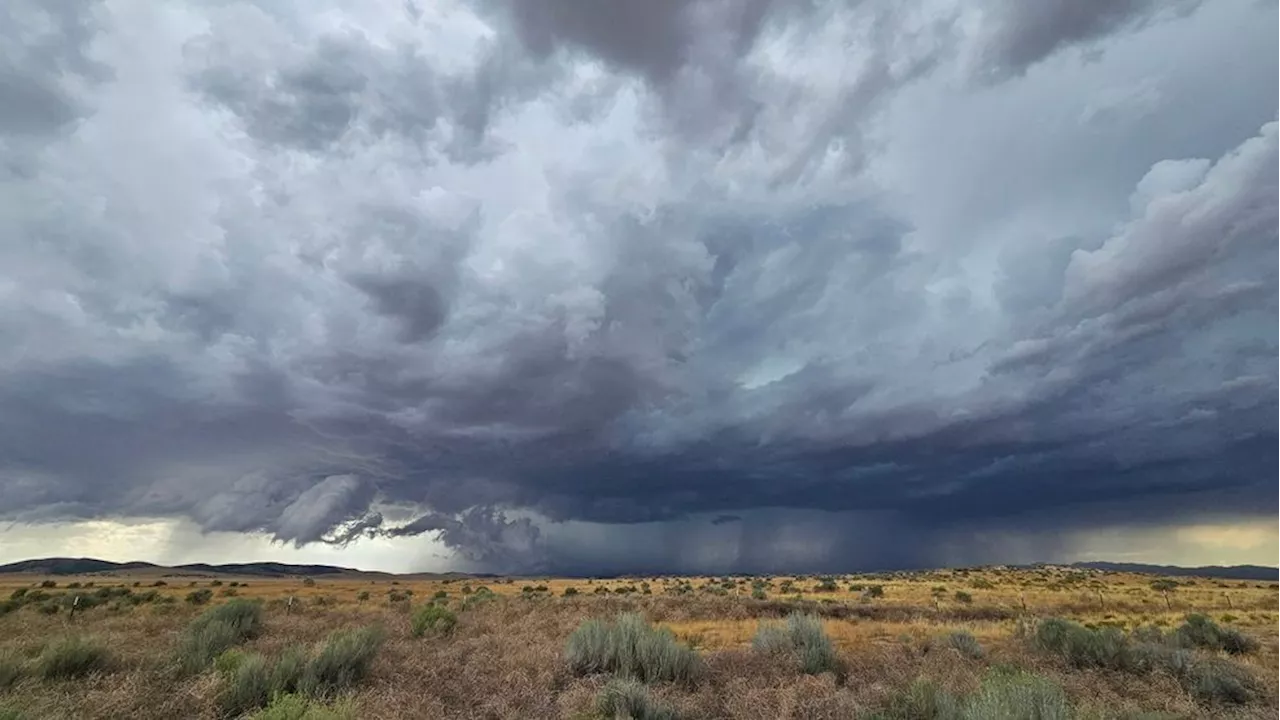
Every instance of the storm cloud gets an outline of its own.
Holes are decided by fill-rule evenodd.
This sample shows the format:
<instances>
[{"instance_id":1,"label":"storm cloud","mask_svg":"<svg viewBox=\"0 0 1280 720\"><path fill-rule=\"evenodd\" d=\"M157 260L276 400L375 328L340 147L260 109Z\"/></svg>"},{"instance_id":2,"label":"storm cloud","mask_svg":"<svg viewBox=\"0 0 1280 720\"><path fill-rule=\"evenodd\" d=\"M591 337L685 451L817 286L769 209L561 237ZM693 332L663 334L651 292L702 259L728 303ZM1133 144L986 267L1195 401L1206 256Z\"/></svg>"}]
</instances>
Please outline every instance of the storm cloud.
<instances>
[{"instance_id":1,"label":"storm cloud","mask_svg":"<svg viewBox=\"0 0 1280 720\"><path fill-rule=\"evenodd\" d=\"M1271 517L1277 505L1277 8L1258 2L919 2L797 3L750 0L421 3L56 3L20 0L0 12L0 520L32 525L107 518L180 518L210 532L262 533L294 545L432 536L451 549L458 567L500 571L833 569L1058 559L1072 533L1102 525L1134 527Z\"/></svg>"}]
</instances>

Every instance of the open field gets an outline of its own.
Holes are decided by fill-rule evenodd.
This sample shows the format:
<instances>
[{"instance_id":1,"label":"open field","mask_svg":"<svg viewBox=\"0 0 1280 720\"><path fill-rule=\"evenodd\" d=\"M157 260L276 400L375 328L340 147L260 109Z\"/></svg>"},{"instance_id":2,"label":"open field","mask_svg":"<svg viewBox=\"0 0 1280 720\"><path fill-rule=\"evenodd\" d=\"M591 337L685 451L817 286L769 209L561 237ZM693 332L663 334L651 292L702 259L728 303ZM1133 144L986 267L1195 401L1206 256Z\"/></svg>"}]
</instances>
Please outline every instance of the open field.
<instances>
[{"instance_id":1,"label":"open field","mask_svg":"<svg viewBox=\"0 0 1280 720\"><path fill-rule=\"evenodd\" d=\"M334 631L379 628L380 637L368 639L367 663L332 683L287 685L310 714L269 717L444 718L598 718L628 692L684 718L925 718L933 717L1272 718L1277 715L1277 586L1270 582L1181 578L1164 592L1153 576L1048 568L1028 570L987 569L868 576L578 579L373 577L357 573L312 578L204 577L157 572L68 576L0 575L0 623L0 718L200 718L252 716L269 694L265 683L240 702L231 691L253 685L252 668L279 668L291 654L309 659L309 673L349 638L321 649ZM673 635L676 644L694 650L696 671L647 677L646 685L610 685L610 675L628 675L626 668L594 666L566 650L572 634L588 618L610 619L632 611ZM191 662L192 622L210 609L245 599L260 601L260 626L203 657ZM817 618L833 649L805 673L806 644L776 648L755 639L762 622L780 621L796 611ZM103 650L69 673L48 672L64 638L81 638ZM1054 646L1046 618L1080 622L1068 628L1100 649ZM1072 708L1071 714L998 714L1001 696L1027 708L1036 703ZM1207 615L1210 639L1182 625L1192 613Z\"/></svg>"}]
</instances>

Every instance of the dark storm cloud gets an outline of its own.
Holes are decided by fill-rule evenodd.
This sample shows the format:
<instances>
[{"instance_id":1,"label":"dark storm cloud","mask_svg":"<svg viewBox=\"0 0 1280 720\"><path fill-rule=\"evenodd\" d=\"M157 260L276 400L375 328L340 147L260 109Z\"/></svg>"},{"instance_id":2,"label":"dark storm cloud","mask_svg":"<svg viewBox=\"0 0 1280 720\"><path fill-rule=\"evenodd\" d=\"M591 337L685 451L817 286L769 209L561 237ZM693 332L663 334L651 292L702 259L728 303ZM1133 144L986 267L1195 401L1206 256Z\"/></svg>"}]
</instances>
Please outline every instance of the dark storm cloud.
<instances>
[{"instance_id":1,"label":"dark storm cloud","mask_svg":"<svg viewBox=\"0 0 1280 720\"><path fill-rule=\"evenodd\" d=\"M624 3L607 14L586 3L548 2L452 10L412 3L395 15L350 7L339 24L305 6L106 4L92 43L68 20L61 81L87 67L95 81L76 85L75 124L49 114L50 141L38 155L9 142L28 126L1 126L0 160L28 168L7 181L0 216L14 241L0 245L0 517L45 522L84 517L183 516L209 531L264 532L283 542L349 545L371 537L438 537L469 569L831 569L1047 559L1069 552L1071 533L1103 524L1146 526L1248 516L1276 505L1277 98L1216 80L1275 62L1274 7L1218 5L1165 11L1151 3L952 6L941 4ZM23 83L47 84L58 64L25 63L14 72ZM1062 49L1078 45L1107 50L1087 63Z\"/></svg>"},{"instance_id":2,"label":"dark storm cloud","mask_svg":"<svg viewBox=\"0 0 1280 720\"><path fill-rule=\"evenodd\" d=\"M1162 14L1191 12L1201 0L1180 0L1173 2L1158 0L1050 0L1046 2L1026 3L1015 0L1001 0L991 4L988 10L993 21L983 58L991 65L990 70L999 74L1020 72L1060 50L1076 44L1087 44L1113 33L1138 27Z\"/></svg>"}]
</instances>

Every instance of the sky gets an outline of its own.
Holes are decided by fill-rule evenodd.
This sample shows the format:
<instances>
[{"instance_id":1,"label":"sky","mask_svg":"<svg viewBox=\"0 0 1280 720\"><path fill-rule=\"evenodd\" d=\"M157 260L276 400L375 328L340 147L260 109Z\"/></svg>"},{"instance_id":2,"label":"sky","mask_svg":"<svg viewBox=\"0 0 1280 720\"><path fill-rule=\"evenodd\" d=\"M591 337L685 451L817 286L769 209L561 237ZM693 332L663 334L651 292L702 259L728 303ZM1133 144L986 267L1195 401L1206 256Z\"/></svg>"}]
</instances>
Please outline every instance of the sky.
<instances>
[{"instance_id":1,"label":"sky","mask_svg":"<svg viewBox=\"0 0 1280 720\"><path fill-rule=\"evenodd\" d=\"M507 573L810 572L1099 559L1190 564L1277 563L1277 221L1277 4L1258 0L804 0L377 0L17 0L0 4L0 562L60 554L169 563L280 560L401 571L456 569Z\"/></svg>"}]
</instances>

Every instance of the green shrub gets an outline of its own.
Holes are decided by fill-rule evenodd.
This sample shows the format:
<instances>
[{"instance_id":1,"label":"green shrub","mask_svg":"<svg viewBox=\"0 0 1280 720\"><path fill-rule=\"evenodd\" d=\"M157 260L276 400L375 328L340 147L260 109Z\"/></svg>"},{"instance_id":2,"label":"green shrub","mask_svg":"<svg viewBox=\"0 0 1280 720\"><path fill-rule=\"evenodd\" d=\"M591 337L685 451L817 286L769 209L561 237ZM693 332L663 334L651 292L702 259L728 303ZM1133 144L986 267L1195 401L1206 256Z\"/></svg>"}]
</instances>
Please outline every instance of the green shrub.
<instances>
[{"instance_id":1,"label":"green shrub","mask_svg":"<svg viewBox=\"0 0 1280 720\"><path fill-rule=\"evenodd\" d=\"M1258 681L1247 668L1222 658L1198 658L1186 648L1199 647L1215 650L1239 649L1246 645L1232 635L1227 634L1205 616L1193 616L1171 636L1163 637L1156 629L1134 633L1144 639L1134 643L1113 627L1094 630L1060 619L1044 620L1037 626L1034 641L1040 649L1060 655L1075 667L1112 669L1133 673L1145 673L1160 670L1170 673L1191 694L1202 702L1245 704L1260 693Z\"/></svg>"},{"instance_id":2,"label":"green shrub","mask_svg":"<svg viewBox=\"0 0 1280 720\"><path fill-rule=\"evenodd\" d=\"M1178 646L1186 648L1201 648L1218 651L1224 651L1230 654L1243 654L1255 651L1259 645L1256 640L1234 629L1221 627L1205 614L1196 613L1187 616L1184 624L1174 631L1173 640Z\"/></svg>"},{"instance_id":3,"label":"green shrub","mask_svg":"<svg viewBox=\"0 0 1280 720\"><path fill-rule=\"evenodd\" d=\"M272 693L270 670L266 661L260 654L245 655L227 679L218 697L218 705L226 716L237 717L249 711L266 705Z\"/></svg>"},{"instance_id":4,"label":"green shrub","mask_svg":"<svg viewBox=\"0 0 1280 720\"><path fill-rule=\"evenodd\" d=\"M563 592L563 597L569 597L578 595L579 591L574 587L570 586L565 588Z\"/></svg>"},{"instance_id":5,"label":"green shrub","mask_svg":"<svg viewBox=\"0 0 1280 720\"><path fill-rule=\"evenodd\" d=\"M307 652L301 647L293 646L286 649L277 659L271 670L271 678L270 683L274 692L287 693L293 693L297 691L306 671L309 662Z\"/></svg>"},{"instance_id":6,"label":"green shrub","mask_svg":"<svg viewBox=\"0 0 1280 720\"><path fill-rule=\"evenodd\" d=\"M885 715L896 720L957 720L960 716L960 704L956 697L925 678L917 678L907 690L894 697L890 702L888 711Z\"/></svg>"},{"instance_id":7,"label":"green shrub","mask_svg":"<svg viewBox=\"0 0 1280 720\"><path fill-rule=\"evenodd\" d=\"M238 598L207 610L190 623L179 639L177 652L179 669L182 674L192 674L204 670L211 661L238 643L257 636L261 627L261 605L256 602Z\"/></svg>"},{"instance_id":8,"label":"green shrub","mask_svg":"<svg viewBox=\"0 0 1280 720\"><path fill-rule=\"evenodd\" d=\"M979 642L972 634L962 631L955 631L950 634L947 639L948 645L958 651L963 655L971 659L981 659L985 653Z\"/></svg>"},{"instance_id":9,"label":"green shrub","mask_svg":"<svg viewBox=\"0 0 1280 720\"><path fill-rule=\"evenodd\" d=\"M965 720L1070 720L1073 714L1072 709L1062 689L1047 679L1028 673L1001 673L997 672L985 678L980 689L966 700L961 717Z\"/></svg>"},{"instance_id":10,"label":"green shrub","mask_svg":"<svg viewBox=\"0 0 1280 720\"><path fill-rule=\"evenodd\" d=\"M246 653L236 648L231 648L218 655L214 660L213 665L216 672L221 675L229 677L235 674L238 669L250 656Z\"/></svg>"},{"instance_id":11,"label":"green shrub","mask_svg":"<svg viewBox=\"0 0 1280 720\"><path fill-rule=\"evenodd\" d=\"M340 631L331 635L316 657L309 662L299 684L299 690L312 697L329 697L357 683L365 677L384 639L382 628L374 626L355 630Z\"/></svg>"},{"instance_id":12,"label":"green shrub","mask_svg":"<svg viewBox=\"0 0 1280 720\"><path fill-rule=\"evenodd\" d=\"M0 705L0 720L26 720L26 716L21 713L18 709L4 705Z\"/></svg>"},{"instance_id":13,"label":"green shrub","mask_svg":"<svg viewBox=\"0 0 1280 720\"><path fill-rule=\"evenodd\" d=\"M973 597L970 593L963 591L955 591L953 596L956 602L963 604L973 604Z\"/></svg>"},{"instance_id":14,"label":"green shrub","mask_svg":"<svg viewBox=\"0 0 1280 720\"><path fill-rule=\"evenodd\" d=\"M1196 698L1202 702L1229 704L1247 704L1260 695L1261 689L1257 681L1249 671L1237 664L1221 658L1205 658L1193 662L1180 679L1184 687Z\"/></svg>"},{"instance_id":15,"label":"green shrub","mask_svg":"<svg viewBox=\"0 0 1280 720\"><path fill-rule=\"evenodd\" d=\"M761 588L756 588L752 590L751 597L756 600L765 600L767 597L766 591Z\"/></svg>"},{"instance_id":16,"label":"green shrub","mask_svg":"<svg viewBox=\"0 0 1280 720\"><path fill-rule=\"evenodd\" d=\"M179 673L186 675L193 674L203 671L215 659L241 641L242 637L232 626L225 622L218 621L198 624L194 623L186 629L179 638L176 651Z\"/></svg>"},{"instance_id":17,"label":"green shrub","mask_svg":"<svg viewBox=\"0 0 1280 720\"><path fill-rule=\"evenodd\" d=\"M225 603L208 609L192 622L191 627L197 627L203 624L224 623L232 627L242 639L256 638L261 629L262 607L260 602L241 598L236 598Z\"/></svg>"},{"instance_id":18,"label":"green shrub","mask_svg":"<svg viewBox=\"0 0 1280 720\"><path fill-rule=\"evenodd\" d=\"M68 636L46 647L37 660L37 673L45 680L74 678L81 677L94 672L101 672L107 669L110 657L105 647L95 641L75 636Z\"/></svg>"},{"instance_id":19,"label":"green shrub","mask_svg":"<svg viewBox=\"0 0 1280 720\"><path fill-rule=\"evenodd\" d=\"M791 656L797 663L801 672L808 674L838 671L838 659L819 618L799 613L792 613L786 620L785 625L768 622L761 624L753 640L753 648L761 653Z\"/></svg>"},{"instance_id":20,"label":"green shrub","mask_svg":"<svg viewBox=\"0 0 1280 720\"><path fill-rule=\"evenodd\" d=\"M647 686L633 679L615 679L609 681L597 696L596 705L597 712L603 717L610 719L619 718L629 720L675 720L676 714L672 709L652 697Z\"/></svg>"},{"instance_id":21,"label":"green shrub","mask_svg":"<svg viewBox=\"0 0 1280 720\"><path fill-rule=\"evenodd\" d=\"M693 682L701 670L697 653L687 646L677 642L674 635L667 629L654 627L637 614L622 614L612 621L588 620L579 625L570 636L566 645L566 657L573 671L578 674L609 673L646 682L664 681Z\"/></svg>"},{"instance_id":22,"label":"green shrub","mask_svg":"<svg viewBox=\"0 0 1280 720\"><path fill-rule=\"evenodd\" d=\"M275 695L267 707L252 715L248 716L248 720L354 720L357 715L350 703L340 703L334 706L327 706L300 695L283 693Z\"/></svg>"},{"instance_id":23,"label":"green shrub","mask_svg":"<svg viewBox=\"0 0 1280 720\"><path fill-rule=\"evenodd\" d=\"M0 692L6 691L14 685L22 678L25 673L24 667L22 661L16 654L6 651L0 653Z\"/></svg>"},{"instance_id":24,"label":"green shrub","mask_svg":"<svg viewBox=\"0 0 1280 720\"><path fill-rule=\"evenodd\" d=\"M428 604L416 610L411 620L411 633L413 637L420 637L429 632L435 634L447 634L453 630L457 623L457 618L455 614L442 605L434 604Z\"/></svg>"},{"instance_id":25,"label":"green shrub","mask_svg":"<svg viewBox=\"0 0 1280 720\"><path fill-rule=\"evenodd\" d=\"M187 593L185 597L186 602L193 605L206 605L212 598L213 594L211 590L204 588Z\"/></svg>"},{"instance_id":26,"label":"green shrub","mask_svg":"<svg viewBox=\"0 0 1280 720\"><path fill-rule=\"evenodd\" d=\"M1040 650L1061 656L1072 666L1078 668L1103 668L1119 670L1130 669L1132 663L1127 640L1122 632L1112 627L1094 630L1075 623L1057 618L1051 618L1040 622L1036 628L1034 642Z\"/></svg>"},{"instance_id":27,"label":"green shrub","mask_svg":"<svg viewBox=\"0 0 1280 720\"><path fill-rule=\"evenodd\" d=\"M459 610L464 612L475 608L481 605L491 602L496 598L495 594L485 588L480 588L486 592L476 591L470 594L466 595L460 605Z\"/></svg>"}]
</instances>

